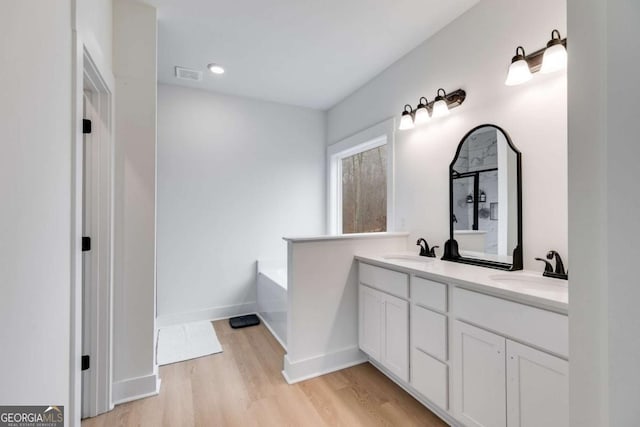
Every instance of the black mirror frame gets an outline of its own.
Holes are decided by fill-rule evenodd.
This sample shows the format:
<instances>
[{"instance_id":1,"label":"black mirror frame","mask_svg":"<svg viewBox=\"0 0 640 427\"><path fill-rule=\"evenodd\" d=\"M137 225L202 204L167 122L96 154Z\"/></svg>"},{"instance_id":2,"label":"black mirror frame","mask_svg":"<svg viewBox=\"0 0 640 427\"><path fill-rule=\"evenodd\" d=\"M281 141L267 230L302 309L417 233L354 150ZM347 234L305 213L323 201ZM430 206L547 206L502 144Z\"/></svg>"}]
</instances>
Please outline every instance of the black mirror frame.
<instances>
[{"instance_id":1,"label":"black mirror frame","mask_svg":"<svg viewBox=\"0 0 640 427\"><path fill-rule=\"evenodd\" d=\"M506 131L500 127L493 124L483 124L475 127L465 134L458 146L454 158L451 163L449 169L449 206L450 238L445 244L444 249L444 253L441 259L443 260L509 271L523 270L523 257L522 246L523 242L522 209L522 184L521 153L514 145ZM453 213L453 181L452 176L455 164L459 156L462 147L467 138L477 130L484 127L494 127L504 135L510 148L516 153L517 161L517 206L518 210L517 223L517 244L513 251L512 264L473 258L465 258L460 255L457 241L454 238Z\"/></svg>"}]
</instances>

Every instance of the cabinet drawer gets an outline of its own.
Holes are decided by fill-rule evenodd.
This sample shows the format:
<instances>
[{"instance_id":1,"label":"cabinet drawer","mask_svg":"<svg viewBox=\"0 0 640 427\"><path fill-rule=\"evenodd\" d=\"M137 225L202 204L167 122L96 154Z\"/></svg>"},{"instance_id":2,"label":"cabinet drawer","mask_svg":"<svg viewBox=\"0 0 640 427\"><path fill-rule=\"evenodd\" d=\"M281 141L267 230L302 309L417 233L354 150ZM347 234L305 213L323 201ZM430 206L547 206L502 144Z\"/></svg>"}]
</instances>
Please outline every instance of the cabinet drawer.
<instances>
[{"instance_id":1,"label":"cabinet drawer","mask_svg":"<svg viewBox=\"0 0 640 427\"><path fill-rule=\"evenodd\" d=\"M453 309L456 317L497 332L508 337L534 345L564 357L568 357L568 320L567 316L490 296L456 287L453 298Z\"/></svg>"},{"instance_id":2,"label":"cabinet drawer","mask_svg":"<svg viewBox=\"0 0 640 427\"><path fill-rule=\"evenodd\" d=\"M448 369L447 365L431 357L418 349L414 348L412 351L411 370L411 385L421 394L444 410L448 410L448 383L447 379Z\"/></svg>"},{"instance_id":3,"label":"cabinet drawer","mask_svg":"<svg viewBox=\"0 0 640 427\"><path fill-rule=\"evenodd\" d=\"M408 275L406 274L362 263L359 263L359 279L360 283L373 287L393 295L406 299L408 299Z\"/></svg>"},{"instance_id":4,"label":"cabinet drawer","mask_svg":"<svg viewBox=\"0 0 640 427\"><path fill-rule=\"evenodd\" d=\"M443 312L447 312L447 285L418 277L411 277L411 298L414 303Z\"/></svg>"},{"instance_id":5,"label":"cabinet drawer","mask_svg":"<svg viewBox=\"0 0 640 427\"><path fill-rule=\"evenodd\" d=\"M412 312L411 326L412 336L412 347L415 347L443 361L447 361L447 321L446 316L418 306L412 305Z\"/></svg>"}]
</instances>

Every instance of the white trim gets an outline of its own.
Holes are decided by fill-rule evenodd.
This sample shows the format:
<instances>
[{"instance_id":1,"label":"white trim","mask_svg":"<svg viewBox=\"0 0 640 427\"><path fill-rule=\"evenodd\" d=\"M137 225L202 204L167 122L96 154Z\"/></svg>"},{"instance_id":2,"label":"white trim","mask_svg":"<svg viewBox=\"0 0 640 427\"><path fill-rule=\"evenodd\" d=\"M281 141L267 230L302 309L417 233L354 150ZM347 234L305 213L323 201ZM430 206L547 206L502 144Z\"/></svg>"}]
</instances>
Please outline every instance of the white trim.
<instances>
[{"instance_id":1,"label":"white trim","mask_svg":"<svg viewBox=\"0 0 640 427\"><path fill-rule=\"evenodd\" d=\"M90 139L91 149L85 152L86 161L91 162L92 182L88 184L91 188L85 188L85 195L90 194L87 222L91 228L92 246L89 273L89 286L85 286L85 295L87 299L89 318L83 320L85 331L89 331L89 353L91 357L91 369L82 375L89 377L90 391L90 399L83 404L82 417L91 417L108 411L113 408L111 401L111 349L113 277L113 199L114 184L113 103L111 91L100 74L88 51L84 48L83 59L83 88L90 91L91 103L98 116L93 118L93 127Z\"/></svg>"},{"instance_id":2,"label":"white trim","mask_svg":"<svg viewBox=\"0 0 640 427\"><path fill-rule=\"evenodd\" d=\"M115 405L153 396L158 395L160 390L161 382L160 378L155 373L147 376L118 381L113 383L113 400Z\"/></svg>"},{"instance_id":3,"label":"white trim","mask_svg":"<svg viewBox=\"0 0 640 427\"><path fill-rule=\"evenodd\" d=\"M338 202L341 198L341 187L340 183L341 171L341 160L357 153L387 144L387 231L393 231L395 226L394 210L395 204L395 194L394 190L395 176L395 118L390 118L331 145L327 149L327 230L330 235L340 234L339 226L342 222L340 206Z\"/></svg>"},{"instance_id":4,"label":"white trim","mask_svg":"<svg viewBox=\"0 0 640 427\"><path fill-rule=\"evenodd\" d=\"M73 59L72 68L72 137L71 156L72 160L71 179L71 268L70 364L68 426L80 426L82 406L82 375L81 366L83 321L82 317L83 291L81 239L82 235L83 183L83 136L82 129L84 90L86 84L99 95L96 107L104 124L104 133L99 136L100 144L100 202L97 208L100 220L98 225L103 238L96 254L101 265L100 286L95 296L96 304L92 307L94 315L89 326L95 338L92 343L92 396L91 411L93 415L113 409L111 398L112 345L111 328L112 294L113 190L113 119L114 113L113 90L115 86L113 75L104 64L102 54L95 51L95 46L89 47L79 36L76 30L72 30Z\"/></svg>"},{"instance_id":5,"label":"white trim","mask_svg":"<svg viewBox=\"0 0 640 427\"><path fill-rule=\"evenodd\" d=\"M365 362L368 360L365 354L357 346L347 348L333 352L297 361L290 361L287 353L284 357L284 367L282 374L285 379L289 384L293 384L302 381L354 366Z\"/></svg>"},{"instance_id":6,"label":"white trim","mask_svg":"<svg viewBox=\"0 0 640 427\"><path fill-rule=\"evenodd\" d=\"M70 292L71 296L70 307L70 365L68 423L71 427L80 426L81 412L81 391L82 311L82 255L81 251L82 225L82 137L81 118L83 107L83 44L78 38L76 31L72 31L73 50L72 57L72 116L71 177L71 225L71 275Z\"/></svg>"},{"instance_id":7,"label":"white trim","mask_svg":"<svg viewBox=\"0 0 640 427\"><path fill-rule=\"evenodd\" d=\"M256 301L241 304L217 307L188 312L167 314L158 316L156 322L156 329L167 326L188 323L198 321L214 321L247 314L254 314L257 310L257 303Z\"/></svg>"}]
</instances>

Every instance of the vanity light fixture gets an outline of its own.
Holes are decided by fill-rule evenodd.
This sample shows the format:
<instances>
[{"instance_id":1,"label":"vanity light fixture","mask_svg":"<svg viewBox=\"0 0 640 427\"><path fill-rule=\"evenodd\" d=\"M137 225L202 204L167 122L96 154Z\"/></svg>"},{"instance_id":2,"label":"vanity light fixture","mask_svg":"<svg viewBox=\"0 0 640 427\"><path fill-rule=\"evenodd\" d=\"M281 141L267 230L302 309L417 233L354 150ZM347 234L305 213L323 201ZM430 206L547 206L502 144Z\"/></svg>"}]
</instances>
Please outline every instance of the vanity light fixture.
<instances>
[{"instance_id":1,"label":"vanity light fixture","mask_svg":"<svg viewBox=\"0 0 640 427\"><path fill-rule=\"evenodd\" d=\"M415 127L414 123L413 114L413 110L410 104L406 104L402 113L400 124L398 129L401 130L413 129Z\"/></svg>"},{"instance_id":2,"label":"vanity light fixture","mask_svg":"<svg viewBox=\"0 0 640 427\"><path fill-rule=\"evenodd\" d=\"M415 110L408 104L404 106L398 130L412 129L417 125L428 122L432 118L440 117L448 114L450 109L457 107L463 103L466 97L466 92L461 88L447 94L444 89L440 88L434 101L428 102L427 97L421 97Z\"/></svg>"},{"instance_id":3,"label":"vanity light fixture","mask_svg":"<svg viewBox=\"0 0 640 427\"><path fill-rule=\"evenodd\" d=\"M218 64L212 63L211 63L207 65L207 67L211 73L219 75L222 74L224 74L225 71L223 67Z\"/></svg>"},{"instance_id":4,"label":"vanity light fixture","mask_svg":"<svg viewBox=\"0 0 640 427\"><path fill-rule=\"evenodd\" d=\"M479 202L484 202L482 203L486 202L486 193L483 191L481 191L479 195Z\"/></svg>"},{"instance_id":5,"label":"vanity light fixture","mask_svg":"<svg viewBox=\"0 0 640 427\"><path fill-rule=\"evenodd\" d=\"M428 101L426 97L421 97L415 111L414 117L414 121L415 125L420 125L426 123L430 120L429 112L427 107Z\"/></svg>"},{"instance_id":6,"label":"vanity light fixture","mask_svg":"<svg viewBox=\"0 0 640 427\"><path fill-rule=\"evenodd\" d=\"M470 194L466 197L466 203L470 203L469 204L474 202L473 196L474 195Z\"/></svg>"},{"instance_id":7,"label":"vanity light fixture","mask_svg":"<svg viewBox=\"0 0 640 427\"><path fill-rule=\"evenodd\" d=\"M567 64L566 38L562 39L558 30L554 29L551 35L551 39L545 48L536 51L526 56L523 46L518 46L516 50L516 54L512 59L505 84L509 86L518 85L524 83L532 78L532 73L540 72L545 73L549 73L565 69Z\"/></svg>"}]
</instances>

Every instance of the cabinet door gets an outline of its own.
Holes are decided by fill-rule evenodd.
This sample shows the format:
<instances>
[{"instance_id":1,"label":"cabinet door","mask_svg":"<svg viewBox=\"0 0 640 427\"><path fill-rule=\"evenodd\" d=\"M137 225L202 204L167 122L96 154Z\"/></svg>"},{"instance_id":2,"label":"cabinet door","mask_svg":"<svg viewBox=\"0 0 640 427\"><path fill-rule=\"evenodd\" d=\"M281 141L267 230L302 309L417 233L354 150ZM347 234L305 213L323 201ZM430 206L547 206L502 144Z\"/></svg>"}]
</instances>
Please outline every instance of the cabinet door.
<instances>
[{"instance_id":1,"label":"cabinet door","mask_svg":"<svg viewBox=\"0 0 640 427\"><path fill-rule=\"evenodd\" d=\"M380 292L359 284L359 347L372 358L381 361L383 335L384 294Z\"/></svg>"},{"instance_id":2,"label":"cabinet door","mask_svg":"<svg viewBox=\"0 0 640 427\"><path fill-rule=\"evenodd\" d=\"M509 427L565 427L569 425L569 418L568 362L559 358L518 343L507 340L507 415Z\"/></svg>"},{"instance_id":3,"label":"cabinet door","mask_svg":"<svg viewBox=\"0 0 640 427\"><path fill-rule=\"evenodd\" d=\"M382 364L402 380L408 382L409 377L409 303L399 298L385 294L384 315L384 334Z\"/></svg>"},{"instance_id":4,"label":"cabinet door","mask_svg":"<svg viewBox=\"0 0 640 427\"><path fill-rule=\"evenodd\" d=\"M424 396L444 410L448 410L448 369L447 365L432 357L419 349L414 347L411 351L411 385Z\"/></svg>"},{"instance_id":5,"label":"cabinet door","mask_svg":"<svg viewBox=\"0 0 640 427\"><path fill-rule=\"evenodd\" d=\"M482 427L506 427L506 397L505 338L461 322L456 321L454 325L453 375L454 385L454 395L453 408L455 416L467 426Z\"/></svg>"}]
</instances>

